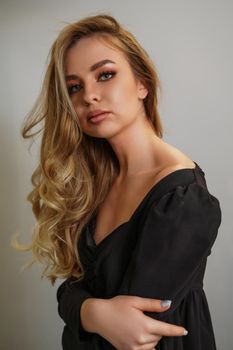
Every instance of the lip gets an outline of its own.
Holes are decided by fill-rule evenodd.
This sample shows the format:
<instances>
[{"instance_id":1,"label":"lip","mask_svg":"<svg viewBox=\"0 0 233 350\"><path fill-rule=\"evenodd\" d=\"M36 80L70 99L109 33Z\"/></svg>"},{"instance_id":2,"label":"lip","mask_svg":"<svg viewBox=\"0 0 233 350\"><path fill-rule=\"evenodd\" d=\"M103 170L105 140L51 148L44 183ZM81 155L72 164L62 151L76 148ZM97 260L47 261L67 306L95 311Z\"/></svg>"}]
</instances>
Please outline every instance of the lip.
<instances>
[{"instance_id":1,"label":"lip","mask_svg":"<svg viewBox=\"0 0 233 350\"><path fill-rule=\"evenodd\" d=\"M108 116L109 112L105 112L100 114L99 114L91 117L89 120L91 123L98 123L103 120Z\"/></svg>"},{"instance_id":2,"label":"lip","mask_svg":"<svg viewBox=\"0 0 233 350\"><path fill-rule=\"evenodd\" d=\"M97 110L92 111L87 114L87 119L90 120L92 118L102 114L105 113L109 112L110 111L102 110L99 109Z\"/></svg>"}]
</instances>

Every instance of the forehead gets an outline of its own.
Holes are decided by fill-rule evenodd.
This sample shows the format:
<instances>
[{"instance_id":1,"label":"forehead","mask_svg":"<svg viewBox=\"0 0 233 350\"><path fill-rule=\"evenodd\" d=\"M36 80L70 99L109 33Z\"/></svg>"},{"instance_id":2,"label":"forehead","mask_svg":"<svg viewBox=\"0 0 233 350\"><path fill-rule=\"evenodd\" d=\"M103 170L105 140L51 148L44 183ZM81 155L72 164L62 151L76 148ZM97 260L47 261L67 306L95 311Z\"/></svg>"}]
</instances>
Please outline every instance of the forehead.
<instances>
[{"instance_id":1,"label":"forehead","mask_svg":"<svg viewBox=\"0 0 233 350\"><path fill-rule=\"evenodd\" d=\"M71 74L75 72L77 73L88 72L90 67L97 62L105 59L109 59L113 61L117 64L124 65L129 65L126 57L122 51L108 42L102 37L98 36L93 36L91 37L83 38L78 41L73 47L69 49L66 55L65 62L66 73Z\"/></svg>"}]
</instances>

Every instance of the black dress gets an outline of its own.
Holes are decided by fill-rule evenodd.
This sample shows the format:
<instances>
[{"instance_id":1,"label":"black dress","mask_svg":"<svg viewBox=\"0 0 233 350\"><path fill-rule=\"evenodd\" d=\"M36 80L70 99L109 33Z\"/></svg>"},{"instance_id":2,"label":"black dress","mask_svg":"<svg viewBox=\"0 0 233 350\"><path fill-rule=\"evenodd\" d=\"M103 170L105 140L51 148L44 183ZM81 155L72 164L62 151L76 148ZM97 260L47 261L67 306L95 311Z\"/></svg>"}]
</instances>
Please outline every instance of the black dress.
<instances>
[{"instance_id":1,"label":"black dress","mask_svg":"<svg viewBox=\"0 0 233 350\"><path fill-rule=\"evenodd\" d=\"M215 241L221 221L221 210L219 200L209 192L205 178L205 174L195 161L195 169L186 168L174 171L163 178L149 190L128 221L120 225L97 245L94 240L93 231L96 218L95 214L81 234L78 248L85 272L85 280L79 281L72 277L68 278L57 289L58 311L65 324L62 336L62 345L64 350L93 350L116 349L109 342L98 334L86 332L82 327L80 320L80 310L82 302L88 298L111 298L117 295L129 295L166 300L172 300L171 307L166 311L161 313L144 311L144 314L155 319L181 326L188 330L188 336L172 337L162 337L155 349L160 350L216 350L215 338L207 300L203 287L203 280L206 267L207 258L211 253L211 249Z\"/></svg>"}]
</instances>

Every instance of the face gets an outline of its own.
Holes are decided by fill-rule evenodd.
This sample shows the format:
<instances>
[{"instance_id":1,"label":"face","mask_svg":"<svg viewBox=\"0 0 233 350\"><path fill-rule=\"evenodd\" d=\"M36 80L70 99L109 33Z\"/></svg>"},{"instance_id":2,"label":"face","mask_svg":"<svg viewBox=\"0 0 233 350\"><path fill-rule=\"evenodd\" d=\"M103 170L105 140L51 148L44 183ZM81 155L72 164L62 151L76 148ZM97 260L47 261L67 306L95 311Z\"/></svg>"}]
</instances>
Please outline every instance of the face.
<instances>
[{"instance_id":1,"label":"face","mask_svg":"<svg viewBox=\"0 0 233 350\"><path fill-rule=\"evenodd\" d=\"M148 92L144 85L136 79L128 62L124 54L116 48L111 47L98 36L83 38L72 47L67 53L65 64L66 70L66 82L70 97L80 123L83 132L91 136L105 138L111 138L145 115L143 100L146 96ZM98 110L107 111L108 113L103 114L98 117L89 119L87 114Z\"/></svg>"}]
</instances>

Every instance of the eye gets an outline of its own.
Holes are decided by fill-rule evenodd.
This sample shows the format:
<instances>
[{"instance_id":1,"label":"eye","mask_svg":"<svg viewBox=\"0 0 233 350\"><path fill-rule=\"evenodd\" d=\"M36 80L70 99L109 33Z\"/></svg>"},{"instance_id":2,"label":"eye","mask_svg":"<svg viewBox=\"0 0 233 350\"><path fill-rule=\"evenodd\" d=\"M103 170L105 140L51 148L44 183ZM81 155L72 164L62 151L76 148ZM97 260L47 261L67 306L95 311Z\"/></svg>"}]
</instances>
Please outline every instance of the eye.
<instances>
[{"instance_id":1,"label":"eye","mask_svg":"<svg viewBox=\"0 0 233 350\"><path fill-rule=\"evenodd\" d=\"M108 75L114 76L116 73L117 72L110 71L106 71L102 73L98 76L100 77ZM110 80L108 79L104 79L104 81L106 80Z\"/></svg>"},{"instance_id":2,"label":"eye","mask_svg":"<svg viewBox=\"0 0 233 350\"><path fill-rule=\"evenodd\" d=\"M69 95L75 94L74 93L79 91L80 90L76 91L72 89L75 88L75 89L81 85L77 84L74 84L76 85L72 85L68 86L68 91Z\"/></svg>"},{"instance_id":3,"label":"eye","mask_svg":"<svg viewBox=\"0 0 233 350\"><path fill-rule=\"evenodd\" d=\"M111 79L112 77L116 75L116 72L112 71L105 71L100 74L99 73L98 79L105 76L105 77L110 75L111 77L106 79L100 80L103 81L107 81ZM68 91L69 95L71 95L77 92L79 92L80 88L80 85L78 84L74 84L76 85L72 85L68 86ZM76 90L77 89L79 90Z\"/></svg>"}]
</instances>

